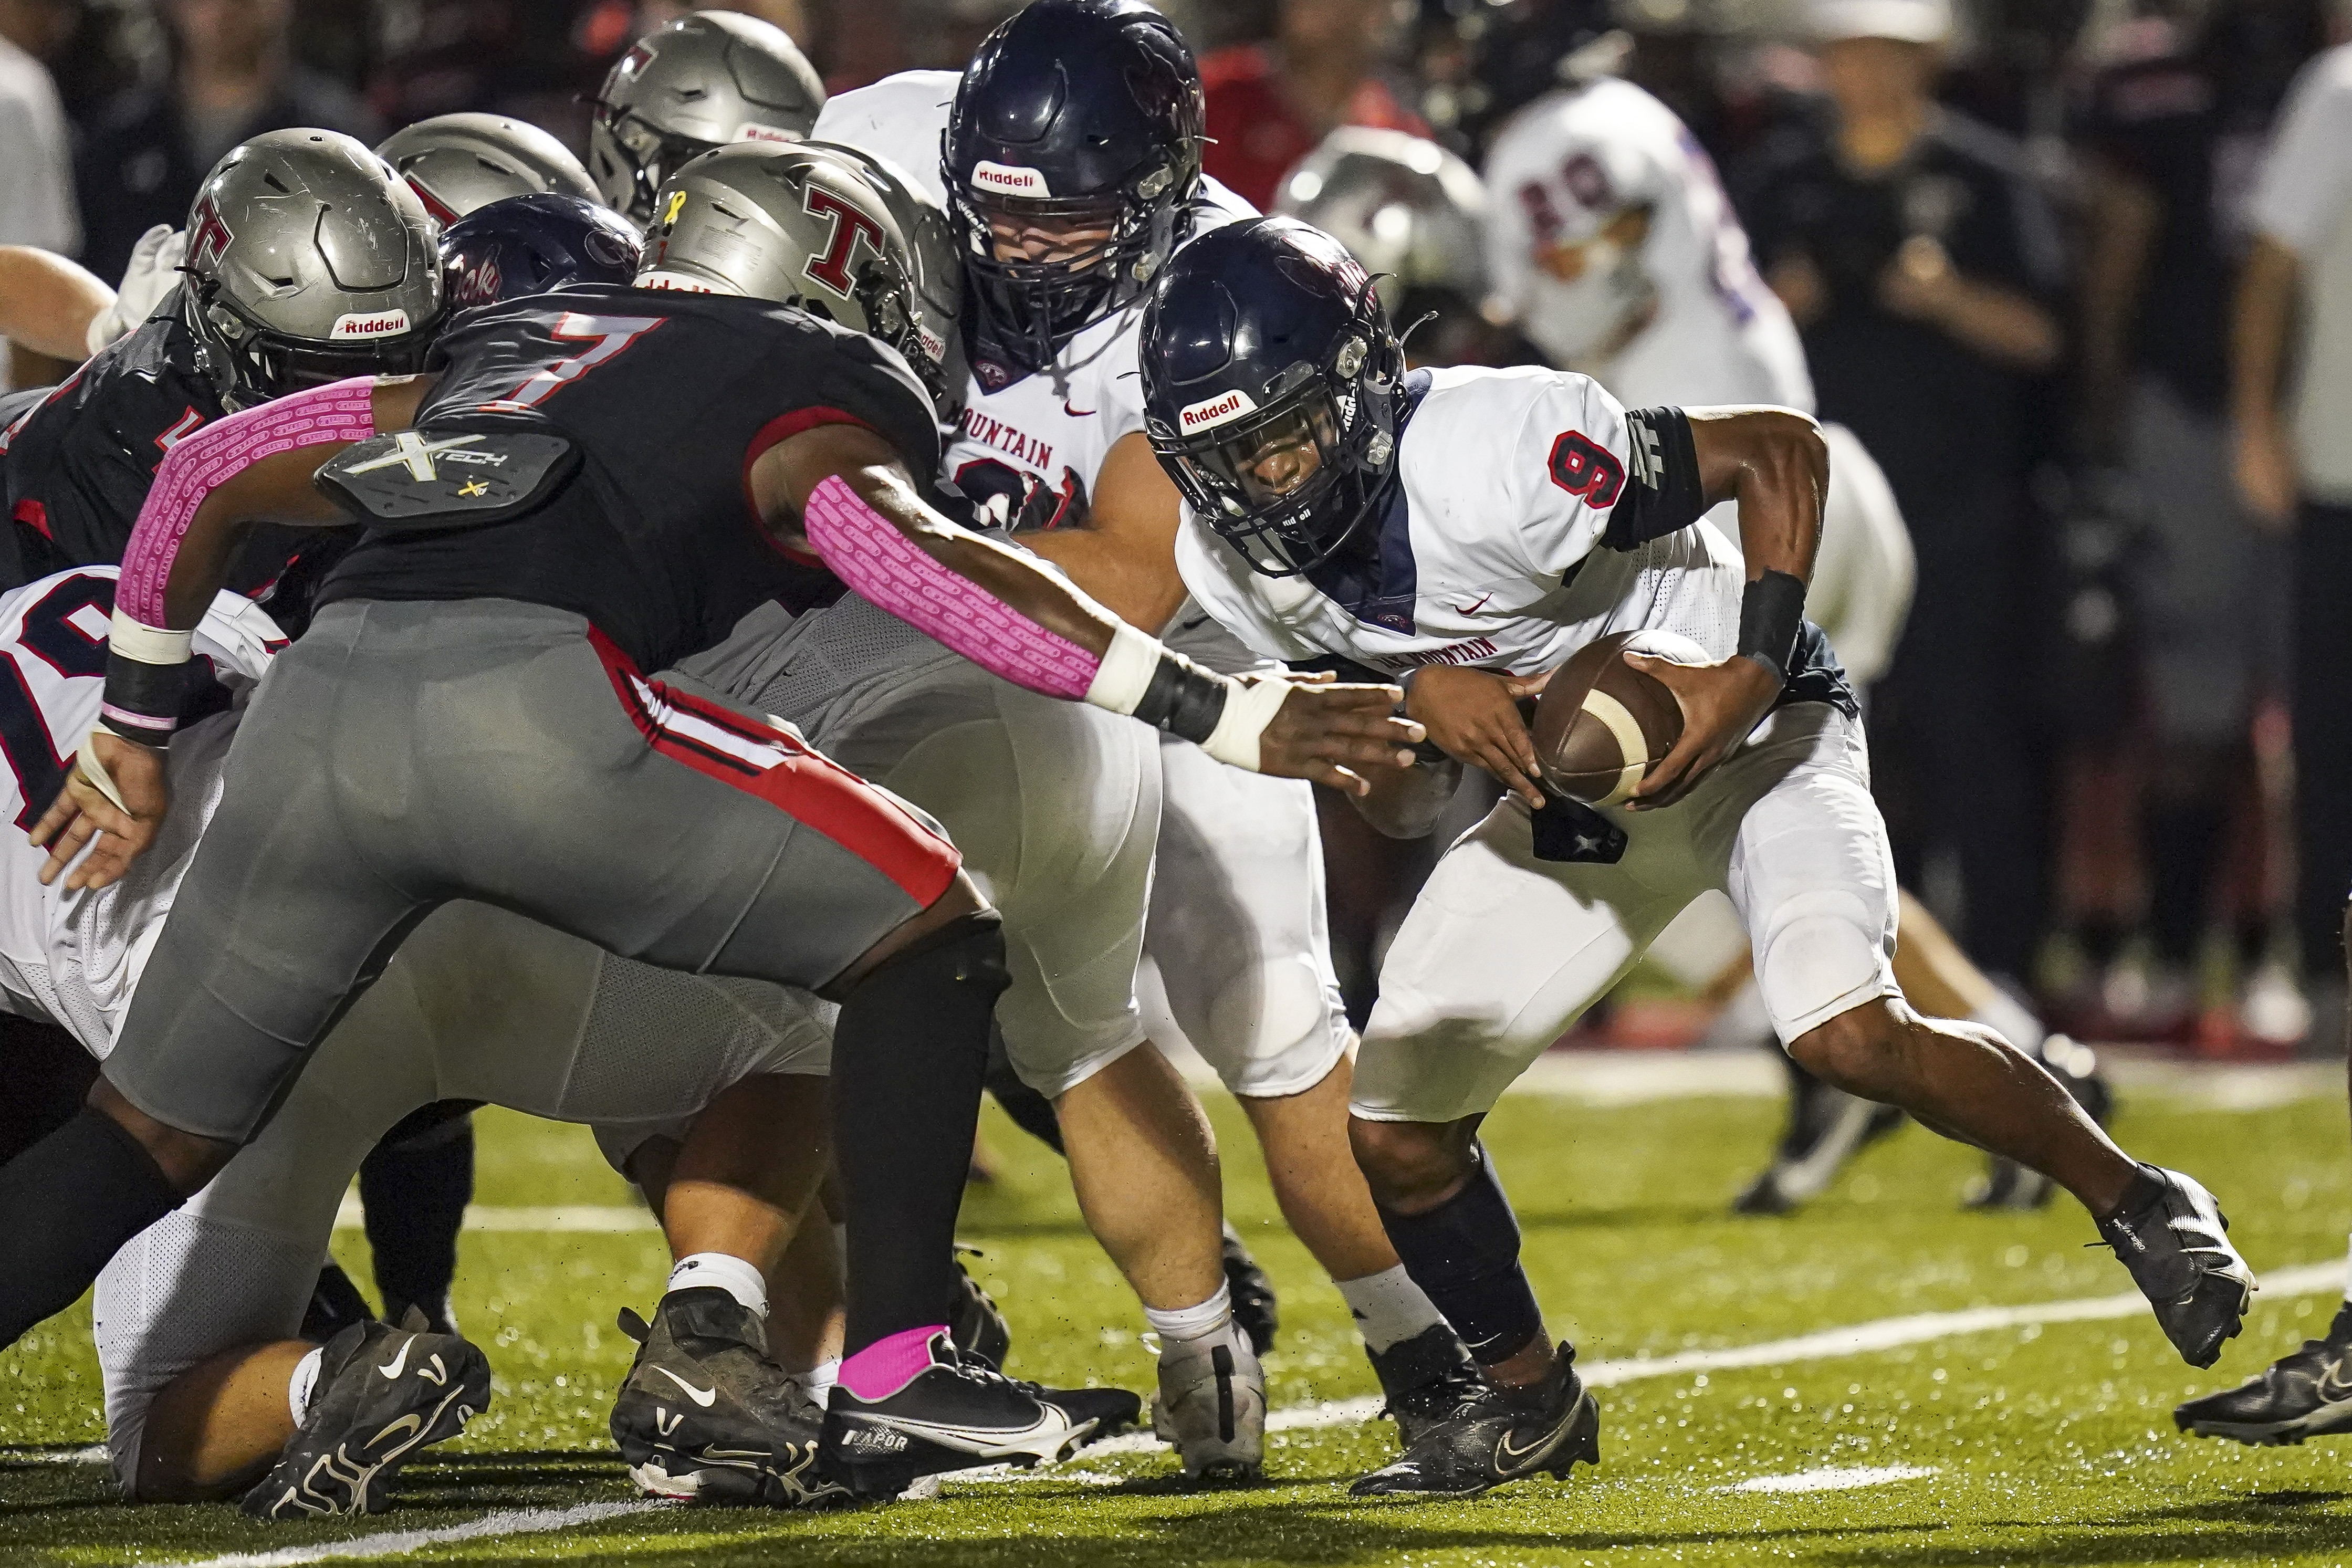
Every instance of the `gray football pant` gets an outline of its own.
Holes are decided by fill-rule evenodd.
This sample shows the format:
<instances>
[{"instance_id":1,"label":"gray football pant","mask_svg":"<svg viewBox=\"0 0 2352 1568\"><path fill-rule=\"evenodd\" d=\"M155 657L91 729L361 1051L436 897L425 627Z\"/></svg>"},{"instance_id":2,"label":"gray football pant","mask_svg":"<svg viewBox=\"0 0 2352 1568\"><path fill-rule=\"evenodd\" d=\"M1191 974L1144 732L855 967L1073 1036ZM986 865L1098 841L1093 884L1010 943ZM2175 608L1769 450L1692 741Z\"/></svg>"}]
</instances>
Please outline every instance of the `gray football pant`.
<instances>
[{"instance_id":1,"label":"gray football pant","mask_svg":"<svg viewBox=\"0 0 2352 1568\"><path fill-rule=\"evenodd\" d=\"M147 965L105 1075L137 1108L182 1131L244 1143L257 1132L318 1041L430 910L459 897L501 906L572 933L625 958L816 989L945 889L956 872L956 853L928 819L754 714L642 677L577 615L509 600L442 603L345 602L329 606L269 670L229 755L222 801Z\"/></svg>"}]
</instances>

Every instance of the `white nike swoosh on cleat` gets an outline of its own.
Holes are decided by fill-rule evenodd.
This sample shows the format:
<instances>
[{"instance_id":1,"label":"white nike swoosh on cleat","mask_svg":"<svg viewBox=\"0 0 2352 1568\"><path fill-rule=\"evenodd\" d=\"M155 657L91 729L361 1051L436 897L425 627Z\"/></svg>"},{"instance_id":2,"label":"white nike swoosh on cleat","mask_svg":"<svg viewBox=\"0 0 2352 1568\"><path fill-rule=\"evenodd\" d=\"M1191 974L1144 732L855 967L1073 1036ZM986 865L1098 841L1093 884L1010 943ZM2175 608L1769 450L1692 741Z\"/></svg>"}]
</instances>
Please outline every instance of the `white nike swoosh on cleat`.
<instances>
[{"instance_id":1,"label":"white nike swoosh on cleat","mask_svg":"<svg viewBox=\"0 0 2352 1568\"><path fill-rule=\"evenodd\" d=\"M1075 1430L1064 1412L1047 1405L1044 1415L1029 1426L1013 1432L1002 1428L974 1428L942 1423L929 1423L901 1417L880 1418L888 1427L976 1454L1034 1451L1042 1439L1062 1439Z\"/></svg>"},{"instance_id":2,"label":"white nike swoosh on cleat","mask_svg":"<svg viewBox=\"0 0 2352 1568\"><path fill-rule=\"evenodd\" d=\"M707 1390L698 1388L665 1368L657 1366L651 1370L668 1378L700 1407L709 1408L714 1405L716 1396L716 1387Z\"/></svg>"},{"instance_id":3,"label":"white nike swoosh on cleat","mask_svg":"<svg viewBox=\"0 0 2352 1568\"><path fill-rule=\"evenodd\" d=\"M396 1381L404 1369L409 1351L416 1337L412 1335L404 1340L393 1362L375 1370L388 1381Z\"/></svg>"}]
</instances>

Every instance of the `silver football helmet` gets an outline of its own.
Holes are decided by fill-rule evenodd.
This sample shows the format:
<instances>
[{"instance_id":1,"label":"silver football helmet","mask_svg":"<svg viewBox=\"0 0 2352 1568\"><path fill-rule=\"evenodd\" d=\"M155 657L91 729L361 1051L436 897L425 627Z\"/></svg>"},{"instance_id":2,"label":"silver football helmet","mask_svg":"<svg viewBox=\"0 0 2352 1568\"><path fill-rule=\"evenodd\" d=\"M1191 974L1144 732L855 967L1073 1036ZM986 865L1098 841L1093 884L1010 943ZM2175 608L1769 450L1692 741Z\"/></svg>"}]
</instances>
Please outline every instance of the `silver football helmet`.
<instances>
[{"instance_id":1,"label":"silver football helmet","mask_svg":"<svg viewBox=\"0 0 2352 1568\"><path fill-rule=\"evenodd\" d=\"M1338 238L1367 270L1378 277L1382 300L1393 318L1405 308L1406 298L1435 291L1478 307L1486 292L1482 232L1486 203L1482 181L1463 160L1432 142L1397 131L1352 126L1338 128L1290 172L1277 191L1271 211L1307 222Z\"/></svg>"},{"instance_id":2,"label":"silver football helmet","mask_svg":"<svg viewBox=\"0 0 2352 1568\"><path fill-rule=\"evenodd\" d=\"M635 287L736 295L793 305L888 343L920 372L925 364L914 289L912 252L887 201L856 162L827 145L750 143L719 149L691 162L661 186Z\"/></svg>"},{"instance_id":3,"label":"silver football helmet","mask_svg":"<svg viewBox=\"0 0 2352 1568\"><path fill-rule=\"evenodd\" d=\"M654 220L656 193L681 166L705 152L736 142L795 142L806 139L826 98L820 78L789 35L771 24L730 11L699 11L673 21L637 41L608 74L594 101L588 169L607 204L643 226Z\"/></svg>"},{"instance_id":4,"label":"silver football helmet","mask_svg":"<svg viewBox=\"0 0 2352 1568\"><path fill-rule=\"evenodd\" d=\"M921 356L908 355L944 408L948 399L961 396L966 376L957 327L961 307L963 274L945 212L909 174L887 158L844 144L814 142L809 145L842 154L859 166L868 184L881 194L907 242Z\"/></svg>"},{"instance_id":5,"label":"silver football helmet","mask_svg":"<svg viewBox=\"0 0 2352 1568\"><path fill-rule=\"evenodd\" d=\"M546 192L602 203L598 189L573 154L552 134L525 121L489 113L463 112L435 116L407 126L382 142L375 151L415 189L430 215L445 225L505 197Z\"/></svg>"},{"instance_id":6,"label":"silver football helmet","mask_svg":"<svg viewBox=\"0 0 2352 1568\"><path fill-rule=\"evenodd\" d=\"M408 373L421 368L443 312L442 276L436 248L437 227L413 190L379 157L353 138L330 130L296 129L268 132L236 147L210 171L187 217L183 310L197 346L197 361L231 408L247 407L299 387L362 374Z\"/></svg>"}]
</instances>

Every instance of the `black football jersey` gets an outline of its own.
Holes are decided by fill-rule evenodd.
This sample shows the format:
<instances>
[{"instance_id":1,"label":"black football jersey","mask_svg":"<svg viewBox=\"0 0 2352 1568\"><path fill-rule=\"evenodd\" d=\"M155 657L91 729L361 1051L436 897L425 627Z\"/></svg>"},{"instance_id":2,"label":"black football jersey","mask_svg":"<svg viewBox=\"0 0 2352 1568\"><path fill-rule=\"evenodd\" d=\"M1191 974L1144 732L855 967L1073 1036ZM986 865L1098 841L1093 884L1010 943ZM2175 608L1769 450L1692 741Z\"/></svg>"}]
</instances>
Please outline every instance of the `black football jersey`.
<instances>
[{"instance_id":1,"label":"black football jersey","mask_svg":"<svg viewBox=\"0 0 2352 1568\"><path fill-rule=\"evenodd\" d=\"M27 540L28 550L47 552L48 561L26 563L36 575L74 565L119 563L157 468L173 445L224 413L217 391L196 368L194 341L176 313L151 320L107 348L0 434L0 478L5 479L8 516L40 542Z\"/></svg>"},{"instance_id":2,"label":"black football jersey","mask_svg":"<svg viewBox=\"0 0 2352 1568\"><path fill-rule=\"evenodd\" d=\"M545 501L515 519L467 529L367 531L328 580L320 600L508 598L572 610L586 618L646 669L659 668L716 642L761 599L793 596L795 570L752 513L747 484L751 463L777 441L828 421L862 423L893 444L913 473L928 479L939 466L939 431L928 394L896 353L874 340L789 308L738 298L604 286L575 286L468 312L435 351L441 377L415 421L424 435L521 429L565 436L583 455L580 471Z\"/></svg>"}]
</instances>

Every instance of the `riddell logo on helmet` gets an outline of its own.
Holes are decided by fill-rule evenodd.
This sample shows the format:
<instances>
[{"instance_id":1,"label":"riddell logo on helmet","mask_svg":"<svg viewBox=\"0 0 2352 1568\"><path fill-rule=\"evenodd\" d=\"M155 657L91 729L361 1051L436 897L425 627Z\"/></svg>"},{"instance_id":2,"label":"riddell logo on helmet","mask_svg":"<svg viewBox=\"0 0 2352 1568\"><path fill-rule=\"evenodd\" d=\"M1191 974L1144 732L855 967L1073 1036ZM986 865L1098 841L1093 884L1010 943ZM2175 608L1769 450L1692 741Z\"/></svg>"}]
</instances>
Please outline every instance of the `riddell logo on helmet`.
<instances>
[{"instance_id":1,"label":"riddell logo on helmet","mask_svg":"<svg viewBox=\"0 0 2352 1568\"><path fill-rule=\"evenodd\" d=\"M759 122L744 121L737 127L734 136L735 142L782 142L790 143L803 141L802 137L786 129Z\"/></svg>"},{"instance_id":2,"label":"riddell logo on helmet","mask_svg":"<svg viewBox=\"0 0 2352 1568\"><path fill-rule=\"evenodd\" d=\"M975 164L970 182L975 190L995 194L1041 199L1049 197L1051 193L1046 181L1041 172L1032 168L1004 165L983 160Z\"/></svg>"},{"instance_id":3,"label":"riddell logo on helmet","mask_svg":"<svg viewBox=\"0 0 2352 1568\"><path fill-rule=\"evenodd\" d=\"M1180 411L1180 428L1186 433L1215 427L1255 410L1257 405L1244 390L1237 388L1217 396L1185 407Z\"/></svg>"},{"instance_id":4,"label":"riddell logo on helmet","mask_svg":"<svg viewBox=\"0 0 2352 1568\"><path fill-rule=\"evenodd\" d=\"M330 331L329 337L333 340L371 339L402 334L410 331L410 319L404 308L372 313L346 313L338 317Z\"/></svg>"}]
</instances>

